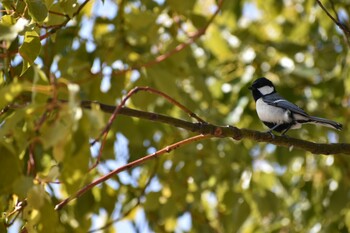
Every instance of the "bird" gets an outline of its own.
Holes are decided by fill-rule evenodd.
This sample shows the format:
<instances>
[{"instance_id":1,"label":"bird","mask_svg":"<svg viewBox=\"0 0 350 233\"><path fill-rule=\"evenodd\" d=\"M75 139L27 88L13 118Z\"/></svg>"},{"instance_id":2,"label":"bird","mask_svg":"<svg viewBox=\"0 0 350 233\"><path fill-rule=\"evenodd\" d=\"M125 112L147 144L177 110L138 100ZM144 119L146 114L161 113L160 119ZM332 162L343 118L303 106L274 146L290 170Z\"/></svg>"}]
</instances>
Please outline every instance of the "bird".
<instances>
[{"instance_id":1,"label":"bird","mask_svg":"<svg viewBox=\"0 0 350 233\"><path fill-rule=\"evenodd\" d=\"M277 93L275 87L271 81L264 77L262 77L255 80L249 88L251 91L256 104L256 108L257 114L259 118L269 129L267 132L273 135L271 131L275 131L281 133L281 135L285 135L290 129L296 129L300 128L302 124L307 123L312 123L317 125L321 125L340 130L342 130L342 124L334 121L318 117L312 116L308 114L301 108L285 99Z\"/></svg>"}]
</instances>

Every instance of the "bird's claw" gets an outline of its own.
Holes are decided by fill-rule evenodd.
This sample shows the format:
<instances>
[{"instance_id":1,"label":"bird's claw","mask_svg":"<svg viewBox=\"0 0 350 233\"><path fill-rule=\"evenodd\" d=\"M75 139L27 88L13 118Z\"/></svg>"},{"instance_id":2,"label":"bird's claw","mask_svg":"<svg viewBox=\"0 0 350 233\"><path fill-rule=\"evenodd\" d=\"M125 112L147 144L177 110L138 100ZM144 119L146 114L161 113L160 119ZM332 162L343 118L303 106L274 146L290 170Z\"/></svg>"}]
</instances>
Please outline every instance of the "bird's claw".
<instances>
[{"instance_id":1,"label":"bird's claw","mask_svg":"<svg viewBox=\"0 0 350 233\"><path fill-rule=\"evenodd\" d=\"M269 130L265 132L269 134L270 134L271 138L274 139L275 139L275 136L272 132L272 130Z\"/></svg>"}]
</instances>

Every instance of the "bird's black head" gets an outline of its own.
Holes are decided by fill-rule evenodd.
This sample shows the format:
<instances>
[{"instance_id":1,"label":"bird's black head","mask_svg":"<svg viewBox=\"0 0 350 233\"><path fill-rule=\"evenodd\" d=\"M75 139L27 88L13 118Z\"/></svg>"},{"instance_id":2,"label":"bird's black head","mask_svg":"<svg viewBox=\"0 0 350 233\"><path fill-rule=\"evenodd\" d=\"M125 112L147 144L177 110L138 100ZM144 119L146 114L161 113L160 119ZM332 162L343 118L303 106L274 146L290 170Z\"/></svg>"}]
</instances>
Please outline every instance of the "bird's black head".
<instances>
[{"instance_id":1,"label":"bird's black head","mask_svg":"<svg viewBox=\"0 0 350 233\"><path fill-rule=\"evenodd\" d=\"M271 94L276 92L275 89L275 88L272 82L264 77L261 77L254 81L252 85L248 88L251 90L255 101L262 97L263 96Z\"/></svg>"}]
</instances>

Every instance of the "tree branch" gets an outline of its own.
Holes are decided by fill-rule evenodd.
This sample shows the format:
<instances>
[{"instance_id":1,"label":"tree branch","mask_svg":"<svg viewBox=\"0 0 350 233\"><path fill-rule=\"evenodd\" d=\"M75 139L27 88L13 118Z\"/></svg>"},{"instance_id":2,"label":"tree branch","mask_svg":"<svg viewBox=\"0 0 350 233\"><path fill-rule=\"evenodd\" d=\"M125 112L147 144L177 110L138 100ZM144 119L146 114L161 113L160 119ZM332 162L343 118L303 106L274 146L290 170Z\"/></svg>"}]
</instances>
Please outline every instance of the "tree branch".
<instances>
[{"instance_id":1,"label":"tree branch","mask_svg":"<svg viewBox=\"0 0 350 233\"><path fill-rule=\"evenodd\" d=\"M104 230L108 229L110 227L114 224L124 219L125 218L134 211L135 211L140 204L141 203L141 199L145 196L146 192L146 189L150 184L152 180L155 176L157 171L158 163L157 159L156 162L157 162L156 165L154 167L152 172L145 185L141 188L141 192L136 198L137 200L135 204L125 212L120 214L118 217L110 221L109 221L103 226L99 228L95 228L95 229L89 231L88 233L98 232Z\"/></svg>"},{"instance_id":2,"label":"tree branch","mask_svg":"<svg viewBox=\"0 0 350 233\"><path fill-rule=\"evenodd\" d=\"M183 105L171 97L164 93L160 91L150 87L136 87L129 91L128 93L122 100L120 104L116 107L114 109L110 118L109 119L107 124L100 134L97 139L96 139L90 144L92 145L94 144L103 137L103 138L95 164L90 168L90 170L94 169L98 164L102 155L102 151L103 151L107 135L116 117L124 106L129 98L140 91L144 91L152 93L161 96L174 105L179 107L182 111L186 112L189 116L194 118L200 122L205 124L205 121L203 120Z\"/></svg>"},{"instance_id":3,"label":"tree branch","mask_svg":"<svg viewBox=\"0 0 350 233\"><path fill-rule=\"evenodd\" d=\"M159 55L153 60L146 62L146 63L130 67L125 69L119 70L114 71L114 75L121 75L133 70L137 70L142 68L146 68L152 66L161 62L165 60L175 54L181 51L190 45L200 37L205 34L208 28L220 11L224 0L219 0L217 4L217 8L204 27L201 28L197 31L190 37L188 41L179 44L173 49L163 54Z\"/></svg>"},{"instance_id":4,"label":"tree branch","mask_svg":"<svg viewBox=\"0 0 350 233\"><path fill-rule=\"evenodd\" d=\"M98 104L101 110L107 113L113 113L106 127L103 131L105 136L117 114L124 115L167 124L188 130L200 134L186 139L167 146L156 152L140 158L114 170L92 182L81 189L55 206L55 210L59 210L69 203L71 201L83 195L83 194L97 185L107 180L113 176L121 172L144 163L161 155L183 146L197 141L215 137L221 138L230 137L238 141L244 139L250 139L259 142L267 142L279 146L290 148L298 148L316 154L350 154L350 144L342 143L334 143L330 144L322 143L317 143L289 137L281 136L273 136L269 133L264 133L247 129L241 129L231 126L219 126L205 122L200 122L194 123L164 115L131 109L124 106L127 99L129 98L139 90L143 90L142 87L132 89L117 107L96 102L90 101L82 101L81 105L83 108L90 109L92 104ZM68 101L61 100L63 103ZM102 151L100 148L100 154Z\"/></svg>"},{"instance_id":5,"label":"tree branch","mask_svg":"<svg viewBox=\"0 0 350 233\"><path fill-rule=\"evenodd\" d=\"M134 167L142 164L151 159L153 159L163 154L171 152L173 150L185 145L212 137L211 135L198 135L193 137L192 137L175 143L171 145L167 146L160 150L156 152L140 158L140 159L131 162L114 170L107 174L90 183L81 189L71 196L61 202L55 206L55 210L59 210L69 203L71 201L83 195L83 194L97 185L109 179L113 176L121 172Z\"/></svg>"},{"instance_id":6,"label":"tree branch","mask_svg":"<svg viewBox=\"0 0 350 233\"><path fill-rule=\"evenodd\" d=\"M332 8L333 10L336 15L336 18L332 16L332 15L326 8L322 3L320 0L316 0L318 4L321 8L334 23L342 30L344 34L348 41L347 41L349 46L349 42L350 30L347 25L343 24L345 23L340 22L340 20L334 6L334 4L331 0Z\"/></svg>"},{"instance_id":7,"label":"tree branch","mask_svg":"<svg viewBox=\"0 0 350 233\"><path fill-rule=\"evenodd\" d=\"M329 144L325 143L316 143L295 138L275 135L274 138L268 133L261 132L247 129L240 129L236 127L219 126L207 123L194 123L175 118L160 114L142 111L124 107L120 109L118 114L128 116L135 117L156 122L160 122L197 133L213 135L215 137L230 137L236 140L248 139L259 142L265 142L273 144L277 146L281 146L289 148L296 148L316 154L350 154L350 144L346 143L333 143ZM115 106L107 105L91 101L82 101L82 107L87 109L91 108L91 104L98 104L103 112L111 113L115 110Z\"/></svg>"}]
</instances>

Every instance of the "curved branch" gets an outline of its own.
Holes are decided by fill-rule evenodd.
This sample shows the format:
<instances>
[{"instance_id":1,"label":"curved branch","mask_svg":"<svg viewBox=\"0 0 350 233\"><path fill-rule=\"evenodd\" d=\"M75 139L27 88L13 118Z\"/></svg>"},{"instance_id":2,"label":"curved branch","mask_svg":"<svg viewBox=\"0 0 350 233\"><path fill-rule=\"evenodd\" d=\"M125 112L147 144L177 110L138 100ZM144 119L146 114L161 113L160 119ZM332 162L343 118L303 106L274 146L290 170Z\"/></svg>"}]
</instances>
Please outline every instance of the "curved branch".
<instances>
[{"instance_id":1,"label":"curved branch","mask_svg":"<svg viewBox=\"0 0 350 233\"><path fill-rule=\"evenodd\" d=\"M141 194L138 195L136 199L137 199L136 203L129 209L116 218L115 218L112 220L107 222L104 226L90 230L88 233L99 232L103 230L105 230L112 226L114 224L124 219L128 216L135 210L137 209L141 202L142 197L144 197L146 193L146 189L150 184L152 180L155 176L157 171L158 164L158 160L156 160L156 165L155 165L151 174L146 183L141 189Z\"/></svg>"},{"instance_id":2,"label":"curved branch","mask_svg":"<svg viewBox=\"0 0 350 233\"><path fill-rule=\"evenodd\" d=\"M95 168L98 164L100 160L105 143L107 135L108 132L116 117L119 113L121 109L125 106L127 100L133 95L139 92L140 91L146 91L151 93L156 94L164 98L168 101L176 106L177 106L183 111L190 115L189 116L194 118L204 125L205 121L203 120L183 105L177 101L166 94L158 90L148 87L136 87L129 91L128 93L122 100L120 104L116 107L115 108L107 124L100 134L97 139L96 139L90 144L92 145L102 138L103 137L102 143L95 163L90 169L90 170Z\"/></svg>"},{"instance_id":3,"label":"curved branch","mask_svg":"<svg viewBox=\"0 0 350 233\"><path fill-rule=\"evenodd\" d=\"M113 176L121 172L134 167L142 164L151 159L157 158L159 156L163 154L171 152L171 151L180 147L191 143L197 141L203 140L212 137L211 135L196 135L196 136L177 142L171 145L165 147L160 150L156 151L156 152L140 158L116 169L101 177L89 184L82 188L74 194L61 202L55 206L55 210L59 210L69 203L71 201L83 195L83 194L97 185L109 179Z\"/></svg>"}]
</instances>

